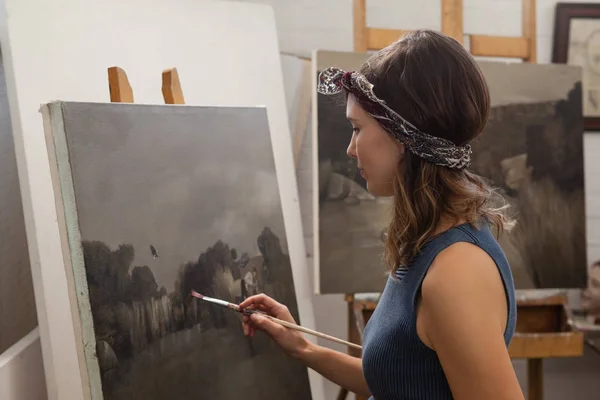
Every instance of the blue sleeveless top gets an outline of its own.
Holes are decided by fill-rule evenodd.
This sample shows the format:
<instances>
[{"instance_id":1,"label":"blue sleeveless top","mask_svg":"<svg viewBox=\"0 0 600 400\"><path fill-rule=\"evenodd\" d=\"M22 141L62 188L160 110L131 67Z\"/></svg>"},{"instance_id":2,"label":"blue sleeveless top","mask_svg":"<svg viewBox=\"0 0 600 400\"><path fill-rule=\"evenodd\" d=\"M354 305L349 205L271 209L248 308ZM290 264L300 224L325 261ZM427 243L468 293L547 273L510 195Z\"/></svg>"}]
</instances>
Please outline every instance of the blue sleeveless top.
<instances>
[{"instance_id":1,"label":"blue sleeveless top","mask_svg":"<svg viewBox=\"0 0 600 400\"><path fill-rule=\"evenodd\" d=\"M516 319L516 303L513 279L509 264L503 251L491 232L487 223L482 223L478 229L470 224L464 224L453 227L432 239L425 244L418 255L408 268L398 270L394 279L389 278L377 306L364 330L362 363L364 376L372 395L371 400L444 400L453 398L450 388L439 360L435 351L426 346L417 335L416 322L416 308L422 282L430 265L438 253L454 243L467 242L477 245L489 254L496 264L504 284L508 308L508 318L504 337L507 348L515 331Z\"/></svg>"}]
</instances>

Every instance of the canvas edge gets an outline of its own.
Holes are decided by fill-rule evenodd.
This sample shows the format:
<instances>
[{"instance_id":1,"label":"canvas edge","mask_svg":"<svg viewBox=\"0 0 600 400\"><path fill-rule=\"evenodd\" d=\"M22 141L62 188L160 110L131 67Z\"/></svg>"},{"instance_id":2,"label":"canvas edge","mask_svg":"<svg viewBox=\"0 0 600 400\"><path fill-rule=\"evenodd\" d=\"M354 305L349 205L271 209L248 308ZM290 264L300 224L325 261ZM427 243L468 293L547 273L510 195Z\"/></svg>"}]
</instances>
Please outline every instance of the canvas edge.
<instances>
[{"instance_id":1,"label":"canvas edge","mask_svg":"<svg viewBox=\"0 0 600 400\"><path fill-rule=\"evenodd\" d=\"M94 400L103 398L99 366L96 354L96 341L89 297L80 231L78 220L73 181L63 116L63 102L52 102L42 107L42 113L45 117L45 131L53 183L59 189L55 191L55 201L65 272L67 276L71 278L70 290L75 292L75 298L69 292L69 297L71 302L73 323L76 335L77 354L80 365L80 383L85 395Z\"/></svg>"},{"instance_id":2,"label":"canvas edge","mask_svg":"<svg viewBox=\"0 0 600 400\"><path fill-rule=\"evenodd\" d=\"M322 294L320 283L320 240L319 217L320 212L319 205L319 190L318 135L318 104L317 81L316 77L318 70L318 59L319 49L314 49L311 55L311 83L312 135L312 187L313 191L312 196L312 204L313 210L312 214L313 224L312 230L313 236L313 279L314 287L313 292L318 295Z\"/></svg>"}]
</instances>

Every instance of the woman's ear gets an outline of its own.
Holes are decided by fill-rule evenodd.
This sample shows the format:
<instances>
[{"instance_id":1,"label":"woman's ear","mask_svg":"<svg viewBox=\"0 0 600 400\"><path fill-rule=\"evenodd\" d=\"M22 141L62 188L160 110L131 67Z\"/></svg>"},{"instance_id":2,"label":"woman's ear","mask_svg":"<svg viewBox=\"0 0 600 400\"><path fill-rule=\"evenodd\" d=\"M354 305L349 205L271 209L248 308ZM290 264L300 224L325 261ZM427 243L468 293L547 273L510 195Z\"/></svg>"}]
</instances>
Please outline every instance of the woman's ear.
<instances>
[{"instance_id":1,"label":"woman's ear","mask_svg":"<svg viewBox=\"0 0 600 400\"><path fill-rule=\"evenodd\" d=\"M399 157L399 162L402 162L404 158L406 149L404 144L398 141L397 144L399 152L398 151Z\"/></svg>"}]
</instances>

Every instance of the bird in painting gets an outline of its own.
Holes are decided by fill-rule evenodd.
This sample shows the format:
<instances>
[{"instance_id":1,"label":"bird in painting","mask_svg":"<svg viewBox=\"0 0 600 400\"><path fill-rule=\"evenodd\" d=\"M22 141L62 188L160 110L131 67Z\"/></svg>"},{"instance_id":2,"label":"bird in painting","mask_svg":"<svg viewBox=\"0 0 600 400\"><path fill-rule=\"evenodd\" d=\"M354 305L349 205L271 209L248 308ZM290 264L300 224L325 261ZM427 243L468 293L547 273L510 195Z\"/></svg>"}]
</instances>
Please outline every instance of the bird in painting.
<instances>
[{"instance_id":1,"label":"bird in painting","mask_svg":"<svg viewBox=\"0 0 600 400\"><path fill-rule=\"evenodd\" d=\"M152 245L150 245L150 250L153 258L156 259L158 258L158 254L156 248Z\"/></svg>"}]
</instances>

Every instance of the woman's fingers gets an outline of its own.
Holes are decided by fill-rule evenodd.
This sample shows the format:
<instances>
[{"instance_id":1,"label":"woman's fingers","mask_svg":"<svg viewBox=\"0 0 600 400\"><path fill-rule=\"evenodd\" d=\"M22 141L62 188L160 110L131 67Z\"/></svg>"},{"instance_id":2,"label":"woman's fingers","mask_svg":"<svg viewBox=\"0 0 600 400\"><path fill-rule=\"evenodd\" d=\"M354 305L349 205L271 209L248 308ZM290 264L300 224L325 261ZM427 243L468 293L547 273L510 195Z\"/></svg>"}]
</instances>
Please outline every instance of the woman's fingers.
<instances>
[{"instance_id":1,"label":"woman's fingers","mask_svg":"<svg viewBox=\"0 0 600 400\"><path fill-rule=\"evenodd\" d=\"M282 305L270 297L262 293L257 295L251 296L246 299L238 305L242 308L249 308L251 304L257 307L263 307L265 311L275 310L281 307Z\"/></svg>"}]
</instances>

